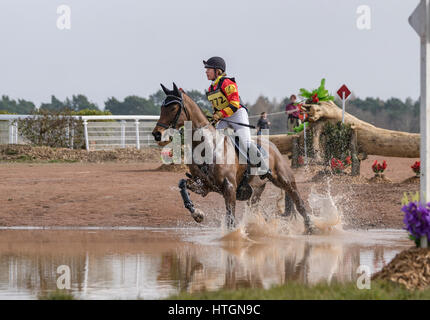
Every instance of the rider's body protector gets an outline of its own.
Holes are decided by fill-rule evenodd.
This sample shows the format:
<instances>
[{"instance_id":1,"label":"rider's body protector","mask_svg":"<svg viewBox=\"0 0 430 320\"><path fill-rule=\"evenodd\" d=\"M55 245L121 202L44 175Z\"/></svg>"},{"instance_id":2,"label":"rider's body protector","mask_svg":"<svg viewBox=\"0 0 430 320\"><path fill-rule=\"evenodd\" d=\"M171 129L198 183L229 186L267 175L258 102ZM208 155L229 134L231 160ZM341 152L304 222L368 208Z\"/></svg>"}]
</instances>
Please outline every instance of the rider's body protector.
<instances>
[{"instance_id":1,"label":"rider's body protector","mask_svg":"<svg viewBox=\"0 0 430 320\"><path fill-rule=\"evenodd\" d=\"M229 117L235 113L241 107L237 84L236 83L234 78L228 78L223 74L216 78L213 82L206 93L208 99L211 103L213 108L213 113L220 112L223 118Z\"/></svg>"}]
</instances>

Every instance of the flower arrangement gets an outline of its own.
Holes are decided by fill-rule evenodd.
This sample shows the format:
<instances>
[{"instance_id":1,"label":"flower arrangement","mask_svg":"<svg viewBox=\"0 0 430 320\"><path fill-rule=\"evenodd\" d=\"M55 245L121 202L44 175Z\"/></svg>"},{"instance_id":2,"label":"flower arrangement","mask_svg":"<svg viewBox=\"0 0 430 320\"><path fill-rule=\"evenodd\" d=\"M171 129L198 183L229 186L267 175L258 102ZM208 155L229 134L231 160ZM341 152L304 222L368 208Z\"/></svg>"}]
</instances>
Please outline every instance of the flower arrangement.
<instances>
[{"instance_id":1,"label":"flower arrangement","mask_svg":"<svg viewBox=\"0 0 430 320\"><path fill-rule=\"evenodd\" d=\"M342 173L345 168L341 160L334 158L332 158L331 161L331 169L336 173Z\"/></svg>"},{"instance_id":2,"label":"flower arrangement","mask_svg":"<svg viewBox=\"0 0 430 320\"><path fill-rule=\"evenodd\" d=\"M377 175L382 174L385 170L387 168L387 164L385 160L384 160L382 164L378 163L377 160L375 160L372 166L372 169L376 176Z\"/></svg>"},{"instance_id":3,"label":"flower arrangement","mask_svg":"<svg viewBox=\"0 0 430 320\"><path fill-rule=\"evenodd\" d=\"M318 88L311 91L309 91L303 88L300 89L300 96L306 99L306 103L310 104L313 103L317 103L321 101L333 101L334 97L333 96L329 94L328 90L325 89L325 79L322 79L319 87Z\"/></svg>"},{"instance_id":4,"label":"flower arrangement","mask_svg":"<svg viewBox=\"0 0 430 320\"><path fill-rule=\"evenodd\" d=\"M403 206L402 210L405 214L403 221L405 225L404 229L408 231L410 239L414 241L417 247L420 247L422 237L427 237L428 242L430 239L430 203L424 204L417 202L411 202L407 205Z\"/></svg>"},{"instance_id":5,"label":"flower arrangement","mask_svg":"<svg viewBox=\"0 0 430 320\"><path fill-rule=\"evenodd\" d=\"M334 173L339 174L343 172L348 166L352 164L351 157L352 156L348 156L344 161L334 158L332 158L330 164L331 168Z\"/></svg>"},{"instance_id":6,"label":"flower arrangement","mask_svg":"<svg viewBox=\"0 0 430 320\"><path fill-rule=\"evenodd\" d=\"M411 167L413 171L417 177L420 175L420 161L416 161Z\"/></svg>"}]
</instances>

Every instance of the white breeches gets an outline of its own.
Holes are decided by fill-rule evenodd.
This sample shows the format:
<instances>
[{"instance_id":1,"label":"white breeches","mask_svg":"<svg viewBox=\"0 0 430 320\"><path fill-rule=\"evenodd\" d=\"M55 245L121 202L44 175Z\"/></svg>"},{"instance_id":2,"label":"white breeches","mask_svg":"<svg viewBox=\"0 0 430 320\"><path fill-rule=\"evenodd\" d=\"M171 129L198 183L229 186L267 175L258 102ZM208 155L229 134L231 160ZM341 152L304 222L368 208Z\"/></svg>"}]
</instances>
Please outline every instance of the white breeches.
<instances>
[{"instance_id":1,"label":"white breeches","mask_svg":"<svg viewBox=\"0 0 430 320\"><path fill-rule=\"evenodd\" d=\"M239 136L240 141L243 145L248 147L251 142L251 135L250 128L220 120L216 125L216 129L222 129L230 127L235 131L237 136ZM245 124L249 125L248 113L245 108L242 107L236 111L232 116L225 118L227 120Z\"/></svg>"}]
</instances>

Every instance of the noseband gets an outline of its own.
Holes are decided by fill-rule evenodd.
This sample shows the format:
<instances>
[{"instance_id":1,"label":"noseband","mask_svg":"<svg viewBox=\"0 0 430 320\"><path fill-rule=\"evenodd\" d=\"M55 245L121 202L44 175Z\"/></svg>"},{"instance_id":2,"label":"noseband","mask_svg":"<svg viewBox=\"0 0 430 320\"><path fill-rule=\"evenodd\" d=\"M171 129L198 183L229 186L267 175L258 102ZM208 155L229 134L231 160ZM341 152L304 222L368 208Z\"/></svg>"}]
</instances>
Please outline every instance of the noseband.
<instances>
[{"instance_id":1,"label":"noseband","mask_svg":"<svg viewBox=\"0 0 430 320\"><path fill-rule=\"evenodd\" d=\"M170 124L167 125L158 121L156 125L162 127L166 129L173 128L175 129L181 113L183 109L185 113L188 120L189 119L189 115L187 110L184 105L182 97L180 97L173 95L167 95L161 107L167 107L168 105L175 104L173 103L179 104L179 108L173 120Z\"/></svg>"}]
</instances>

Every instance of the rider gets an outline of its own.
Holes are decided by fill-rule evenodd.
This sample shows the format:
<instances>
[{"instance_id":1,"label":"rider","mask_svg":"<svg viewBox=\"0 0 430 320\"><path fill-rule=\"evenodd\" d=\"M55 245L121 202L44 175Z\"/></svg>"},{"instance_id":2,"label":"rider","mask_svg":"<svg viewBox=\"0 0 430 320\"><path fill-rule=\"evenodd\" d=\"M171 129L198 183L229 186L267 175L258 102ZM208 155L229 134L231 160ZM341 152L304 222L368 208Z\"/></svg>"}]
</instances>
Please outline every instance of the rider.
<instances>
[{"instance_id":1,"label":"rider","mask_svg":"<svg viewBox=\"0 0 430 320\"><path fill-rule=\"evenodd\" d=\"M226 68L226 64L223 58L219 57L213 57L203 62L208 80L213 81L206 94L208 99L212 104L214 113L213 120L217 122L216 129L223 129L229 126L233 128L242 143L247 146L248 150L253 148L252 153L258 156L259 152L255 143L252 143L250 129L249 127L221 120L225 118L234 122L249 125L248 112L246 108L241 104L237 85L234 78L228 78L225 72ZM260 167L257 172L261 179L265 179L271 173L265 160L261 159Z\"/></svg>"}]
</instances>

